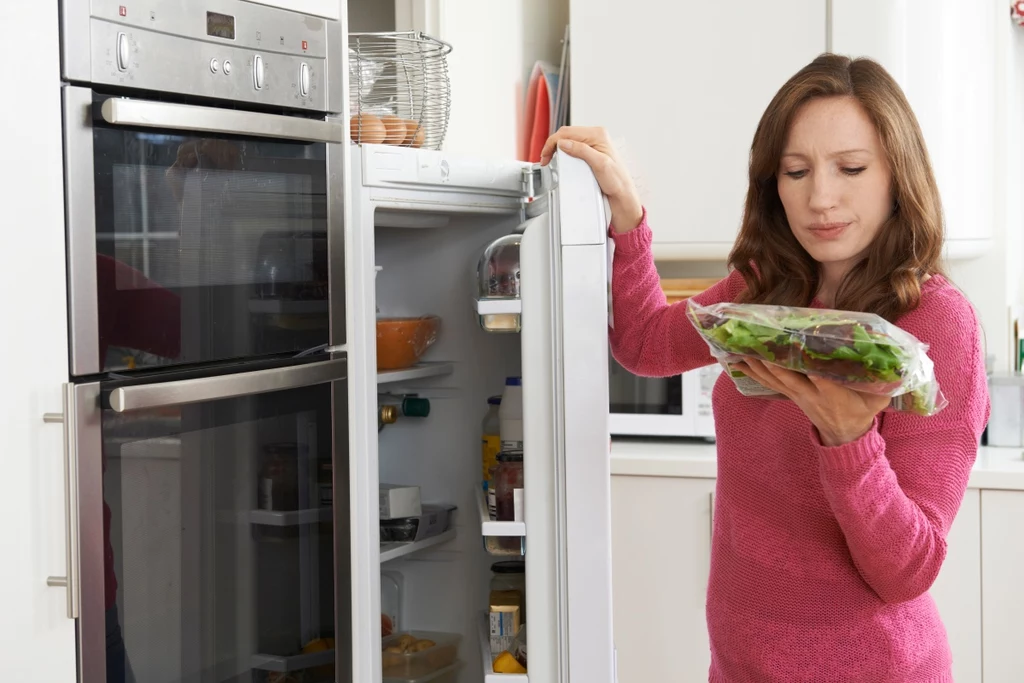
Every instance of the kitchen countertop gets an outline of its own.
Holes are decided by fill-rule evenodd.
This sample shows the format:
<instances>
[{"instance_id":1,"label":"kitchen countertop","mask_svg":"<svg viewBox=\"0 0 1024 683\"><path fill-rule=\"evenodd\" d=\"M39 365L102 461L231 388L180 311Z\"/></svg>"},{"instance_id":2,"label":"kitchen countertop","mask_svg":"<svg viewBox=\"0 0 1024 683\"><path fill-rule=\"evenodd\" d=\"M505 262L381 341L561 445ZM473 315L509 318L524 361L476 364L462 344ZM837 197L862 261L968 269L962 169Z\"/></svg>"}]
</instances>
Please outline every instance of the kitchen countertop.
<instances>
[{"instance_id":1,"label":"kitchen countertop","mask_svg":"<svg viewBox=\"0 0 1024 683\"><path fill-rule=\"evenodd\" d=\"M707 478L716 478L716 446L712 443L695 440L659 440L621 439L615 438L612 443L611 454L611 471L613 475ZM968 488L981 489L1024 490L1024 448L1009 448L981 447L968 483Z\"/></svg>"}]
</instances>

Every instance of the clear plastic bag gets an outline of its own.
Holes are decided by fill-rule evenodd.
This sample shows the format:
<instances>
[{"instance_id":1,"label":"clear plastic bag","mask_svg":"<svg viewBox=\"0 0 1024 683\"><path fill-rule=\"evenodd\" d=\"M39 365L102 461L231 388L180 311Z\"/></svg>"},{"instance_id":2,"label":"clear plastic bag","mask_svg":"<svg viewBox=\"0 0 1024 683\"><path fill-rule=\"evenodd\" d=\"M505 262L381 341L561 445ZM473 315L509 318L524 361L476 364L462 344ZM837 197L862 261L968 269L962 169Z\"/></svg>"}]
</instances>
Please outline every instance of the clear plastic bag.
<instances>
[{"instance_id":1,"label":"clear plastic bag","mask_svg":"<svg viewBox=\"0 0 1024 683\"><path fill-rule=\"evenodd\" d=\"M727 303L701 306L690 299L687 303L688 317L708 344L712 354L725 368L740 392L746 396L779 396L734 367L746 358L756 358L805 374L826 378L862 392L892 397L891 409L930 417L948 404L935 378L933 362L927 355L928 346L904 330L873 314L825 309Z\"/></svg>"}]
</instances>

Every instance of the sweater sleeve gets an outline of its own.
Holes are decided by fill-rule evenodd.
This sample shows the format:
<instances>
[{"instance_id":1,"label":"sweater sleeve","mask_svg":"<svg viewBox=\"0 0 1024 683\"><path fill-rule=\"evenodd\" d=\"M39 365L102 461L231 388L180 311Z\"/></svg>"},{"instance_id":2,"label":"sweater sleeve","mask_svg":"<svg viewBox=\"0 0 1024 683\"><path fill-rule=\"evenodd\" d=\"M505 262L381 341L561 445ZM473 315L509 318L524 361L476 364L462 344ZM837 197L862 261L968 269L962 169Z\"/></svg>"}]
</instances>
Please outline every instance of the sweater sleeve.
<instances>
[{"instance_id":1,"label":"sweater sleeve","mask_svg":"<svg viewBox=\"0 0 1024 683\"><path fill-rule=\"evenodd\" d=\"M937 576L946 555L946 537L962 502L977 453L980 436L988 419L990 407L978 322L969 303L951 287L911 314L918 325L900 325L927 344L940 387L949 402L945 409L930 417L894 412L882 412L869 432L855 442L831 448L822 446L815 430L811 436L819 455L820 479L833 512L843 532L854 563L863 579L885 603L909 601L928 591Z\"/></svg>"},{"instance_id":2,"label":"sweater sleeve","mask_svg":"<svg viewBox=\"0 0 1024 683\"><path fill-rule=\"evenodd\" d=\"M612 298L613 326L610 332L612 355L625 369L639 376L666 377L715 363L706 344L687 317L685 301L669 305L662 289L651 251L652 237L645 209L642 221L635 229L623 234L609 233L615 249L612 267ZM745 288L742 276L734 271L713 286L693 298L695 302L705 305L734 300Z\"/></svg>"}]
</instances>

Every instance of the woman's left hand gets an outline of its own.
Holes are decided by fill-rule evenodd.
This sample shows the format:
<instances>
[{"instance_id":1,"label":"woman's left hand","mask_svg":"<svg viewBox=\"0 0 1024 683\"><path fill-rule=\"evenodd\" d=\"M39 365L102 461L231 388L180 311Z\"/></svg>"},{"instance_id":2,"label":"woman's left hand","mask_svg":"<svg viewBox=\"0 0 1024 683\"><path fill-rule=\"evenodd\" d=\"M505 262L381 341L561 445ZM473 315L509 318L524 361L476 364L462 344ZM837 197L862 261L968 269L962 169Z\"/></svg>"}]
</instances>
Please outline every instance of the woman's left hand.
<instances>
[{"instance_id":1,"label":"woman's left hand","mask_svg":"<svg viewBox=\"0 0 1024 683\"><path fill-rule=\"evenodd\" d=\"M770 363L752 359L735 367L763 385L789 398L804 412L817 429L824 446L837 446L857 440L871 429L875 416L890 404L890 397L854 391L829 380L795 372Z\"/></svg>"}]
</instances>

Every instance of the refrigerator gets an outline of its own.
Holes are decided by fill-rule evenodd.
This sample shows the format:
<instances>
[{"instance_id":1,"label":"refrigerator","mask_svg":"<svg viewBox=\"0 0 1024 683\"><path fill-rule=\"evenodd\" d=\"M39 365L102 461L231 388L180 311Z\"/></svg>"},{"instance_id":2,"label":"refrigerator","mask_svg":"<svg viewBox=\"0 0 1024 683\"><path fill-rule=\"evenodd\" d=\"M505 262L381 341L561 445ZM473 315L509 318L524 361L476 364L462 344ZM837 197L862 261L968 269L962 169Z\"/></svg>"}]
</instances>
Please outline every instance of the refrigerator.
<instances>
[{"instance_id":1,"label":"refrigerator","mask_svg":"<svg viewBox=\"0 0 1024 683\"><path fill-rule=\"evenodd\" d=\"M608 354L610 271L609 210L593 174L586 163L558 152L549 166L458 157L440 151L373 145L352 145L344 200L349 429L350 566L339 560L337 571L351 570L352 681L392 680L382 668L382 573L386 598L400 585L400 632L419 629L453 634L459 638L458 661L439 679L466 683L610 683L616 679L612 630ZM481 482L481 424L490 396L501 394L506 377L521 376L523 403L523 521L499 522L490 519ZM525 559L529 654L527 675L492 672L487 613L490 565L505 558L489 554L488 548L508 548L510 539ZM457 506L453 528L438 542L390 546L379 543L379 485L419 485L423 501ZM375 318L437 315L442 319L437 339L415 367L403 370L377 371ZM478 259L490 242L509 234L520 234L520 297L498 301L478 294ZM411 397L428 400L431 412L424 418L401 418L381 429L378 408ZM519 331L491 333L480 323L492 315L519 320Z\"/></svg>"}]
</instances>

